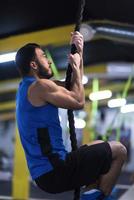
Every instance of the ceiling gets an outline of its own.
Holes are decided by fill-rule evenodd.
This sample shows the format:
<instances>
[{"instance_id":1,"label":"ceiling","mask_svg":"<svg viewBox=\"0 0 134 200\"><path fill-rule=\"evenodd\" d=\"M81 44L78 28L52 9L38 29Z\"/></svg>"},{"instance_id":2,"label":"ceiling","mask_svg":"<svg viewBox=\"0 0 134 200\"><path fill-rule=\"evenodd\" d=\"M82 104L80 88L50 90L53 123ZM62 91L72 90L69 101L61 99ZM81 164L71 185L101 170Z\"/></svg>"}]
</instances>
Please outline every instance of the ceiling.
<instances>
[{"instance_id":1,"label":"ceiling","mask_svg":"<svg viewBox=\"0 0 134 200\"><path fill-rule=\"evenodd\" d=\"M31 38L36 38L33 33L37 33L37 36L39 36L39 43L43 46L45 46L43 35L44 33L45 40L50 39L45 36L47 35L45 31L50 30L51 39L49 45L47 42L47 47L58 69L61 70L66 69L67 65L67 61L66 54L70 51L69 40L70 35L70 30L73 31L72 27L69 29L65 28L65 33L60 28L57 36L56 28L69 26L76 23L76 17L78 5L78 0L40 0L36 1L32 0L25 0L21 1L17 0L2 0L0 8L0 54L4 53L8 51L13 51L17 49ZM134 32L134 14L133 10L134 6L134 0L100 0L102 1L94 0L86 0L86 3L83 15L83 23L87 22L94 27L98 27L106 25L110 27L128 31ZM134 47L133 38L124 39L120 40L119 37L114 38L113 36L107 37L107 35L98 34L96 38L90 41L85 42L84 51L84 64L90 72L90 66L106 62L114 61L115 62L119 61L124 62L134 62ZM7 80L16 78L19 76L15 66L14 62L9 62L0 64L0 80ZM68 35L68 39L62 40L65 36L64 34ZM58 44L53 42L55 37L56 42L58 36ZM44 31L41 35L40 31ZM8 50L7 46L11 46ZM19 42L17 41L19 36ZM104 68L102 66L101 70ZM4 98L2 101L6 100ZM114 82L116 81L114 78Z\"/></svg>"},{"instance_id":2,"label":"ceiling","mask_svg":"<svg viewBox=\"0 0 134 200\"><path fill-rule=\"evenodd\" d=\"M51 27L61 26L69 24L75 23L76 19L76 15L78 4L78 0L40 0L36 1L32 0L25 0L21 1L15 0L2 0L0 8L0 38L6 37L12 35L29 32L41 29L47 29ZM102 1L94 0L86 0L86 3L83 17L83 21L99 19L107 19L124 23L134 24L134 13L133 15L134 1L132 0L100 0Z\"/></svg>"},{"instance_id":3,"label":"ceiling","mask_svg":"<svg viewBox=\"0 0 134 200\"><path fill-rule=\"evenodd\" d=\"M40 0L36 1L30 0L25 0L21 1L15 0L5 0L1 2L0 11L0 52L1 54L6 52L5 47L6 45L10 45L10 51L13 51L15 48L16 38L14 38L14 42L11 43L11 41L6 43L5 40L12 37L19 36L25 34L37 32L43 30L48 30L52 28L60 27L64 27L66 25L75 24L78 7L78 0ZM120 23L126 28L131 26L133 32L134 16L133 12L134 4L134 0L100 0L102 1L94 0L86 0L86 3L83 15L83 22L94 22L95 20L99 20L99 22L108 20L108 23ZM94 40L90 42L85 42L84 61L85 66L102 62L113 61L125 61L132 62L134 58L133 56L134 48L133 44L116 40L110 39L106 37L99 37L99 40ZM65 53L63 52L68 53L70 51L69 40L67 45L61 44L58 48L54 47L53 49L53 44L49 44L49 52L53 55L57 68L61 69L61 65L66 69L66 55L62 55ZM13 62L9 63L0 64L0 80L12 78L18 76ZM62 52L62 54L60 57L55 54L55 51ZM42 40L40 40L40 44L44 45ZM20 43L16 48L16 49L20 47ZM54 33L52 37L56 37ZM61 34L61 39L63 36Z\"/></svg>"}]
</instances>

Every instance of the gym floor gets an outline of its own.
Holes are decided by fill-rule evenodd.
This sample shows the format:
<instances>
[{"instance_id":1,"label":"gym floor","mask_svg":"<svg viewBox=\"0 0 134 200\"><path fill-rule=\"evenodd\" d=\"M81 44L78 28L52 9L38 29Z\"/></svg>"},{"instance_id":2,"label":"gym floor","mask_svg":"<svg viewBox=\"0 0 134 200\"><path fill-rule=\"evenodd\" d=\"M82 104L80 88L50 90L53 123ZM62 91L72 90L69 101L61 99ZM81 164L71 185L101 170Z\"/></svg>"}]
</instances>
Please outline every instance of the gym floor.
<instances>
[{"instance_id":1,"label":"gym floor","mask_svg":"<svg viewBox=\"0 0 134 200\"><path fill-rule=\"evenodd\" d=\"M49 194L44 192L39 189L32 183L31 182L30 193L30 199L33 200L71 200L73 195L73 191L67 192L60 194ZM121 196L124 193L130 188L132 183L131 184L130 178L131 180L131 173L122 172L120 176L116 186L115 187L115 194L116 200L118 200ZM11 196L11 181L0 181L0 199L3 200L7 200L12 199Z\"/></svg>"}]
</instances>

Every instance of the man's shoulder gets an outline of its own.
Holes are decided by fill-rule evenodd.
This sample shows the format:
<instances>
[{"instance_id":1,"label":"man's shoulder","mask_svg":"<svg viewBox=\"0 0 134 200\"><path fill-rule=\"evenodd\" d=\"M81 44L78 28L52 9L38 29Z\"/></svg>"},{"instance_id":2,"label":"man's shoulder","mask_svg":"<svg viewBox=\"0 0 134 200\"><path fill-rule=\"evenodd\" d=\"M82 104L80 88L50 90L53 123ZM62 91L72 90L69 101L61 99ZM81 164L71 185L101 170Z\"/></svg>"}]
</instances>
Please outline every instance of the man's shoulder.
<instances>
[{"instance_id":1,"label":"man's shoulder","mask_svg":"<svg viewBox=\"0 0 134 200\"><path fill-rule=\"evenodd\" d=\"M31 87L34 89L39 90L41 93L42 89L44 91L45 88L45 91L49 91L55 87L56 85L54 81L49 79L39 79L37 80L33 83Z\"/></svg>"}]
</instances>

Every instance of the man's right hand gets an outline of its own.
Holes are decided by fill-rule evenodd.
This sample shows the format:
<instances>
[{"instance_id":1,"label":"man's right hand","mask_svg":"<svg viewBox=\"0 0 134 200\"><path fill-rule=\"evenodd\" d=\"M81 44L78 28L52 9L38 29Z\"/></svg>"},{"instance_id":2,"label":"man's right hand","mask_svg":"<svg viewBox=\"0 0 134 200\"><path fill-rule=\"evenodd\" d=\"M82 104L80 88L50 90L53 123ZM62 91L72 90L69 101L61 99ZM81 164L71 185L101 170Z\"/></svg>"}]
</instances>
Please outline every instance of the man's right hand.
<instances>
[{"instance_id":1,"label":"man's right hand","mask_svg":"<svg viewBox=\"0 0 134 200\"><path fill-rule=\"evenodd\" d=\"M76 31L77 32L71 33L71 44L75 44L76 48L77 48L77 52L82 56L83 52L83 45L84 43L83 36L80 32Z\"/></svg>"},{"instance_id":2,"label":"man's right hand","mask_svg":"<svg viewBox=\"0 0 134 200\"><path fill-rule=\"evenodd\" d=\"M80 63L81 59L79 54L77 53L73 54L75 55L71 54L69 56L69 63L71 64L72 68L72 69L74 72L79 70L80 66Z\"/></svg>"}]
</instances>

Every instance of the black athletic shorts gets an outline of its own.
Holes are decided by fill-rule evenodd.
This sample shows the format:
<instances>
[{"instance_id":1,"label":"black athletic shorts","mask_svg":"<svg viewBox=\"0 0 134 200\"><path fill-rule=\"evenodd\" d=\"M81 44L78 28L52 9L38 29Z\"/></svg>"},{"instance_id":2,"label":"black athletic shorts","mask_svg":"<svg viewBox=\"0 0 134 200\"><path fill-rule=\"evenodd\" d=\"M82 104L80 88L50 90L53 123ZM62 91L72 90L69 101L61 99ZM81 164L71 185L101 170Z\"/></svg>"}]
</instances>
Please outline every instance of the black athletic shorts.
<instances>
[{"instance_id":1,"label":"black athletic shorts","mask_svg":"<svg viewBox=\"0 0 134 200\"><path fill-rule=\"evenodd\" d=\"M71 152L67 154L65 162L59 162L62 160L55 159L56 166L53 171L52 171L37 178L35 181L38 186L45 191L51 193L58 193L67 191L75 189L75 188L91 184L96 182L100 175L106 174L109 170L111 166L112 158L112 154L110 146L107 142L102 142L104 143L95 144L90 146L86 145L81 146L78 150Z\"/></svg>"}]
</instances>

